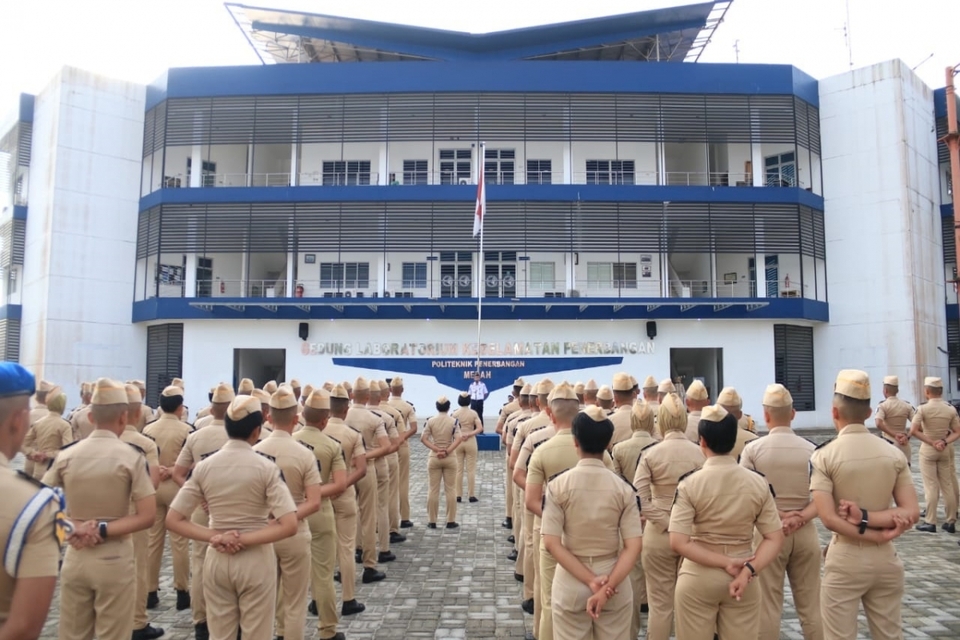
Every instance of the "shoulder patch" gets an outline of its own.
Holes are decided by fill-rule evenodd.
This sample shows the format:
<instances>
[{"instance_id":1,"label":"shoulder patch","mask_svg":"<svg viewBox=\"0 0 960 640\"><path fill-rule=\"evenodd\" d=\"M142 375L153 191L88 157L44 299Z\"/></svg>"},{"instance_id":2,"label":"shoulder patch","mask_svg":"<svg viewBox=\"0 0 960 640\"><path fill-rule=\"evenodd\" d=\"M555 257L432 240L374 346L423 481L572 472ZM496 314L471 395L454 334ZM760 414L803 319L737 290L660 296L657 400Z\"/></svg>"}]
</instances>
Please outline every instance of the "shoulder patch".
<instances>
[{"instance_id":1,"label":"shoulder patch","mask_svg":"<svg viewBox=\"0 0 960 640\"><path fill-rule=\"evenodd\" d=\"M817 445L815 449L818 450L824 447L833 442L836 438L830 438L824 442L818 445Z\"/></svg>"},{"instance_id":2,"label":"shoulder patch","mask_svg":"<svg viewBox=\"0 0 960 640\"><path fill-rule=\"evenodd\" d=\"M44 488L46 485L21 470L17 472L17 476L21 479L26 481L34 485L39 488Z\"/></svg>"},{"instance_id":3,"label":"shoulder patch","mask_svg":"<svg viewBox=\"0 0 960 640\"><path fill-rule=\"evenodd\" d=\"M269 460L274 463L276 463L276 459L275 457L265 453L261 451L256 451L257 454Z\"/></svg>"},{"instance_id":4,"label":"shoulder patch","mask_svg":"<svg viewBox=\"0 0 960 640\"><path fill-rule=\"evenodd\" d=\"M550 476L547 480L547 482L549 482L569 471L569 469L564 470Z\"/></svg>"},{"instance_id":5,"label":"shoulder patch","mask_svg":"<svg viewBox=\"0 0 960 640\"><path fill-rule=\"evenodd\" d=\"M63 446L59 449L62 451L74 446L75 445L81 440L77 440L73 442Z\"/></svg>"},{"instance_id":6,"label":"shoulder patch","mask_svg":"<svg viewBox=\"0 0 960 640\"><path fill-rule=\"evenodd\" d=\"M315 447L302 440L297 440L300 444L307 448L308 450L313 451L315 450Z\"/></svg>"},{"instance_id":7,"label":"shoulder patch","mask_svg":"<svg viewBox=\"0 0 960 640\"><path fill-rule=\"evenodd\" d=\"M547 438L549 439L544 439L537 442L533 445L533 449L535 450L540 446L545 443L549 441L551 439Z\"/></svg>"},{"instance_id":8,"label":"shoulder patch","mask_svg":"<svg viewBox=\"0 0 960 640\"><path fill-rule=\"evenodd\" d=\"M212 451L202 454L199 456L199 460L204 460L209 457L213 455L219 451L219 449Z\"/></svg>"},{"instance_id":9,"label":"shoulder patch","mask_svg":"<svg viewBox=\"0 0 960 640\"><path fill-rule=\"evenodd\" d=\"M140 454L145 456L146 454L145 450L139 446L133 443L127 443L127 444L134 449L140 453Z\"/></svg>"},{"instance_id":10,"label":"shoulder patch","mask_svg":"<svg viewBox=\"0 0 960 640\"><path fill-rule=\"evenodd\" d=\"M691 475L700 470L700 468L698 468L687 472L681 475L678 479L678 483L682 481Z\"/></svg>"}]
</instances>

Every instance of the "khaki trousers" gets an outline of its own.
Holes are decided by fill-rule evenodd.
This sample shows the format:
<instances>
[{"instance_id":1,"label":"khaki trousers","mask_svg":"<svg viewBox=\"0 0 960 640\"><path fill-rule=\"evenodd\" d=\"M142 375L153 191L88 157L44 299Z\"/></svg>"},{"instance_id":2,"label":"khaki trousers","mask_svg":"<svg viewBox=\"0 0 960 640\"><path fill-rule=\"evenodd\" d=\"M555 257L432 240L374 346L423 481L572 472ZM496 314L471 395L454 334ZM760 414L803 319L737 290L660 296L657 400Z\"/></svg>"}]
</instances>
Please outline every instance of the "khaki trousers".
<instances>
[{"instance_id":1,"label":"khaki trousers","mask_svg":"<svg viewBox=\"0 0 960 640\"><path fill-rule=\"evenodd\" d=\"M630 620L633 597L629 581L624 581L619 588L619 593L609 600L603 608L598 620L593 620L586 612L587 601L592 594L589 588L572 576L561 566L557 566L552 587L552 624L554 640L602 640L625 639L629 638ZM609 559L584 563L598 575L609 574L616 562L616 556Z\"/></svg>"},{"instance_id":2,"label":"khaki trousers","mask_svg":"<svg viewBox=\"0 0 960 640\"><path fill-rule=\"evenodd\" d=\"M713 640L716 633L721 639L757 638L759 630L759 613L761 598L761 589L754 581L748 585L740 601L730 596L729 588L732 578L725 570L703 566L685 559L681 565L675 589L676 638L686 640Z\"/></svg>"},{"instance_id":3,"label":"khaki trousers","mask_svg":"<svg viewBox=\"0 0 960 640\"><path fill-rule=\"evenodd\" d=\"M360 546L363 550L362 557L364 568L375 568L377 563L377 538L376 533L378 512L377 507L377 470L375 465L368 461L366 475L355 484L358 496L359 517L358 522ZM351 549L351 564L354 562ZM341 561L341 572L344 568Z\"/></svg>"},{"instance_id":4,"label":"khaki trousers","mask_svg":"<svg viewBox=\"0 0 960 640\"><path fill-rule=\"evenodd\" d=\"M149 531L145 530L132 534L136 576L136 590L134 604L133 627L135 631L141 629L148 625L148 619L146 606L149 566L148 558L149 544Z\"/></svg>"},{"instance_id":5,"label":"khaki trousers","mask_svg":"<svg viewBox=\"0 0 960 640\"><path fill-rule=\"evenodd\" d=\"M757 577L762 595L761 603L759 640L779 640L783 605L785 576L789 578L791 590L805 640L823 640L824 634L820 611L820 570L821 552L815 523L811 521L786 538L780 553Z\"/></svg>"},{"instance_id":6,"label":"khaki trousers","mask_svg":"<svg viewBox=\"0 0 960 640\"><path fill-rule=\"evenodd\" d=\"M194 625L207 622L206 603L206 590L204 586L205 557L208 545L195 540L192 542L191 563L191 600L192 618ZM191 517L192 522L204 527L209 526L209 514L201 507L195 510Z\"/></svg>"},{"instance_id":7,"label":"khaki trousers","mask_svg":"<svg viewBox=\"0 0 960 640\"><path fill-rule=\"evenodd\" d=\"M674 604L676 584L680 561L680 556L670 549L669 535L656 524L649 521L644 529L641 559L645 575L649 608L647 635L647 640L669 640L674 617Z\"/></svg>"},{"instance_id":8,"label":"khaki trousers","mask_svg":"<svg viewBox=\"0 0 960 640\"><path fill-rule=\"evenodd\" d=\"M134 562L133 542L129 537L86 549L76 550L68 546L64 557L60 579L60 619L58 635L59 640L90 640L95 636L100 640L130 640L133 629L134 603L136 595L136 575L130 569Z\"/></svg>"},{"instance_id":9,"label":"khaki trousers","mask_svg":"<svg viewBox=\"0 0 960 640\"><path fill-rule=\"evenodd\" d=\"M630 629L631 633L630 638L637 638L641 627L641 615L640 608L642 604L646 604L647 596L645 579L641 558L638 556L636 563L629 575L629 579L634 599L631 618L631 624Z\"/></svg>"},{"instance_id":10,"label":"khaki trousers","mask_svg":"<svg viewBox=\"0 0 960 640\"><path fill-rule=\"evenodd\" d=\"M389 534L390 527L389 520L390 482L390 472L387 457L377 460L377 531L380 553L390 551Z\"/></svg>"},{"instance_id":11,"label":"khaki trousers","mask_svg":"<svg viewBox=\"0 0 960 640\"><path fill-rule=\"evenodd\" d=\"M159 578L167 533L165 521L169 507L176 495L179 488L175 481L169 480L160 483L156 493L156 517L153 525L149 531L148 550L148 591L157 591L159 587ZM189 591L190 560L189 540L174 533L169 533L173 570L174 589L181 591Z\"/></svg>"},{"instance_id":12,"label":"khaki trousers","mask_svg":"<svg viewBox=\"0 0 960 640\"><path fill-rule=\"evenodd\" d=\"M399 501L400 519L406 521L410 520L409 488L410 472L410 451L408 443L404 443L398 450L399 462Z\"/></svg>"},{"instance_id":13,"label":"khaki trousers","mask_svg":"<svg viewBox=\"0 0 960 640\"><path fill-rule=\"evenodd\" d=\"M533 528L533 533L531 547L528 551L532 557L533 561L533 588L534 610L533 616L534 622L533 630L534 636L539 640L543 640L541 624L543 615L543 604L541 591L542 579L540 564L540 547L541 537L540 533L539 522L535 520Z\"/></svg>"},{"instance_id":14,"label":"khaki trousers","mask_svg":"<svg viewBox=\"0 0 960 640\"><path fill-rule=\"evenodd\" d=\"M535 532L535 537L540 539L539 546L539 573L538 578L540 595L539 596L541 613L539 627L538 640L555 640L556 636L553 623L553 603L552 590L558 564L556 560L546 549L540 537L541 532L538 528Z\"/></svg>"},{"instance_id":15,"label":"khaki trousers","mask_svg":"<svg viewBox=\"0 0 960 640\"><path fill-rule=\"evenodd\" d=\"M388 533L391 532L399 533L400 514L399 509L399 497L400 493L399 478L399 456L396 454L391 454L387 459L389 475L388 519ZM389 543L389 534L387 539Z\"/></svg>"},{"instance_id":16,"label":"khaki trousers","mask_svg":"<svg viewBox=\"0 0 960 640\"><path fill-rule=\"evenodd\" d=\"M456 497L454 493L454 484L456 469L456 460L450 456L441 459L432 453L428 459L428 473L429 487L427 504L428 522L437 523L439 504L439 497L441 478L443 482L446 500L446 523L456 522L457 508Z\"/></svg>"},{"instance_id":17,"label":"khaki trousers","mask_svg":"<svg viewBox=\"0 0 960 640\"><path fill-rule=\"evenodd\" d=\"M847 640L857 638L857 616L861 601L863 606L873 640L899 640L903 638L901 611L901 602L904 591L904 567L892 543L886 543L878 546L865 543L847 543L834 536L826 554L821 592L821 610L825 640Z\"/></svg>"},{"instance_id":18,"label":"khaki trousers","mask_svg":"<svg viewBox=\"0 0 960 640\"><path fill-rule=\"evenodd\" d=\"M273 640L273 625L275 617L277 584L276 575L269 567L275 567L277 561L272 545L258 545L232 555L211 551L205 555L204 580L205 600L209 609L208 624L211 640L237 640L239 630L244 640ZM302 609L304 602L298 603Z\"/></svg>"},{"instance_id":19,"label":"khaki trousers","mask_svg":"<svg viewBox=\"0 0 960 640\"><path fill-rule=\"evenodd\" d=\"M292 537L284 539L273 544L277 569L276 591L277 595L275 603L276 635L291 640L303 640L305 631L306 617L305 603L311 578L311 532L307 523L301 522L298 533Z\"/></svg>"},{"instance_id":20,"label":"khaki trousers","mask_svg":"<svg viewBox=\"0 0 960 640\"><path fill-rule=\"evenodd\" d=\"M332 638L336 633L339 620L336 606L337 600L333 577L335 560L337 553L337 536L334 511L329 501L324 500L323 505L319 511L308 518L311 538L310 546L311 556L311 590L318 609L318 618L319 636L322 640ZM276 636L282 636L286 639L290 636L282 633L283 629L278 624ZM341 570L341 582L344 574ZM353 599L344 597L345 600Z\"/></svg>"},{"instance_id":21,"label":"khaki trousers","mask_svg":"<svg viewBox=\"0 0 960 640\"><path fill-rule=\"evenodd\" d=\"M960 507L960 482L958 482L958 477L954 470L955 470L955 448L951 444L950 449L950 461L949 465L951 470L950 477L953 485L954 493L958 500L958 507Z\"/></svg>"},{"instance_id":22,"label":"khaki trousers","mask_svg":"<svg viewBox=\"0 0 960 640\"><path fill-rule=\"evenodd\" d=\"M534 517L533 513L527 510L524 505L522 509L523 536L522 541L524 548L523 571L524 580L523 587L523 594L524 600L534 599L535 595L535 582L537 569L535 565L535 561L538 555L533 543L534 535L533 527Z\"/></svg>"},{"instance_id":23,"label":"khaki trousers","mask_svg":"<svg viewBox=\"0 0 960 640\"><path fill-rule=\"evenodd\" d=\"M358 517L356 494L352 487L350 487L333 501L333 507L335 519L335 528L337 548L336 552L341 574L342 599L346 602L355 599L355 591L356 571L354 554L356 546L356 530Z\"/></svg>"},{"instance_id":24,"label":"khaki trousers","mask_svg":"<svg viewBox=\"0 0 960 640\"><path fill-rule=\"evenodd\" d=\"M944 451L940 452L927 445L922 445L919 456L920 468L924 489L926 508L924 519L927 523L936 525L938 521L937 509L941 492L944 497L946 522L956 522L958 499L954 489L954 484L956 480L956 472L953 466L953 446L949 445Z\"/></svg>"},{"instance_id":25,"label":"khaki trousers","mask_svg":"<svg viewBox=\"0 0 960 640\"><path fill-rule=\"evenodd\" d=\"M512 520L514 513L514 485L509 467L509 450L505 461L505 489L506 511L506 517Z\"/></svg>"},{"instance_id":26,"label":"khaki trousers","mask_svg":"<svg viewBox=\"0 0 960 640\"><path fill-rule=\"evenodd\" d=\"M475 437L471 437L460 445L455 452L457 464L456 481L456 495L459 497L464 497L463 490L463 477L465 471L467 475L468 497L475 497L475 489L476 471L478 452L478 445Z\"/></svg>"}]
</instances>

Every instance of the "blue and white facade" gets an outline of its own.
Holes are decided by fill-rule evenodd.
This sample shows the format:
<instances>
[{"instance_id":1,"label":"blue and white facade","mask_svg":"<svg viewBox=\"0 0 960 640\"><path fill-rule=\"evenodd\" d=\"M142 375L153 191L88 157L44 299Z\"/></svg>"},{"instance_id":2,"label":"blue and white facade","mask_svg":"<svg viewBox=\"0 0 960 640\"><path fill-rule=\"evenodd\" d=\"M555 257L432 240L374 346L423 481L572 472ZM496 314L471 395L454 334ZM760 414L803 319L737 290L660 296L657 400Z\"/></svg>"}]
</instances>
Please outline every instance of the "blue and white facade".
<instances>
[{"instance_id":1,"label":"blue and white facade","mask_svg":"<svg viewBox=\"0 0 960 640\"><path fill-rule=\"evenodd\" d=\"M124 128L134 112L139 120L134 144L123 134L98 142L123 181L104 176L109 215L95 217L115 230L116 256L102 256L103 241L78 238L77 251L90 251L94 282L118 284L107 301L87 287L73 298L92 301L76 373L51 353L51 327L21 336L21 359L67 385L94 367L120 377L146 377L152 397L173 375L187 379L190 406L202 406L207 387L220 380L294 378L310 382L403 374L411 399L426 412L438 394L462 387L477 358L497 401L517 375L603 381L620 369L641 377L702 377L714 396L723 385L736 385L755 414L765 385L776 380L792 388L803 426L827 424L833 376L843 366L901 375L905 398L916 399L923 375L948 375L948 355L960 345L955 296L944 288L956 260L942 249L941 216L950 214L933 130L943 108L906 67L894 62L818 82L792 66L707 64L694 62L728 3L710 3L480 36L238 6L229 9L263 60L263 66L173 69L148 87L114 86L108 125ZM59 194L59 172L39 187L31 175L29 211L10 215L27 221L25 278L29 279L34 189ZM483 256L471 231L481 162L487 195ZM60 297L57 282L38 274L47 301ZM477 303L482 296L483 334L477 347ZM33 158L37 158L39 125L33 113ZM24 291L23 318L35 299ZM138 175L129 176L131 145Z\"/></svg>"}]
</instances>

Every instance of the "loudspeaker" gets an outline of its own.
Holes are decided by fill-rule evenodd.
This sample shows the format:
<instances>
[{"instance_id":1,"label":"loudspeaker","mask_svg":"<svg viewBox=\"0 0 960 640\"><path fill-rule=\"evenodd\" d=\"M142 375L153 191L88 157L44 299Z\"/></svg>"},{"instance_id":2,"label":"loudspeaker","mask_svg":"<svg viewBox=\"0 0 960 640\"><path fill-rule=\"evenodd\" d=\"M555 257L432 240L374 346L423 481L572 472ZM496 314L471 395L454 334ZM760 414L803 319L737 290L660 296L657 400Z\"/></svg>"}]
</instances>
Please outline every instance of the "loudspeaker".
<instances>
[{"instance_id":1,"label":"loudspeaker","mask_svg":"<svg viewBox=\"0 0 960 640\"><path fill-rule=\"evenodd\" d=\"M646 324L646 330L648 338L652 340L657 336L657 325L655 321L648 321Z\"/></svg>"},{"instance_id":2,"label":"loudspeaker","mask_svg":"<svg viewBox=\"0 0 960 640\"><path fill-rule=\"evenodd\" d=\"M301 322L299 325L298 334L302 341L306 341L309 336L309 324L305 322Z\"/></svg>"}]
</instances>

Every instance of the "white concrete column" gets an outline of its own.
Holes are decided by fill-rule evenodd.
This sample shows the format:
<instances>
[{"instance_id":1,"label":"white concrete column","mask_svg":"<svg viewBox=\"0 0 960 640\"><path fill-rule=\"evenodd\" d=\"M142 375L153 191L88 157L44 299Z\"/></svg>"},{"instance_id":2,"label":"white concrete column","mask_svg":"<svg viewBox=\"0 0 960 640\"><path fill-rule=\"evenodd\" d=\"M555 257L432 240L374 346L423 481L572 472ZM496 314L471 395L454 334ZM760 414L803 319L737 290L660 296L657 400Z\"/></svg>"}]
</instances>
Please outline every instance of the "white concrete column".
<instances>
[{"instance_id":1,"label":"white concrete column","mask_svg":"<svg viewBox=\"0 0 960 640\"><path fill-rule=\"evenodd\" d=\"M249 245L249 241L244 243L241 261L241 267L240 288L239 297L247 297L247 287L249 275L249 262L250 258Z\"/></svg>"},{"instance_id":2,"label":"white concrete column","mask_svg":"<svg viewBox=\"0 0 960 640\"><path fill-rule=\"evenodd\" d=\"M375 288L379 297L382 297L384 293L389 288L387 287L390 274L389 270L390 264L388 259L385 255L379 266L378 273L378 281Z\"/></svg>"},{"instance_id":3,"label":"white concrete column","mask_svg":"<svg viewBox=\"0 0 960 640\"><path fill-rule=\"evenodd\" d=\"M753 186L765 186L764 160L760 143L755 143L751 145L751 159L753 175Z\"/></svg>"},{"instance_id":4,"label":"white concrete column","mask_svg":"<svg viewBox=\"0 0 960 640\"><path fill-rule=\"evenodd\" d=\"M185 263L184 286L184 297L188 298L192 298L196 297L197 289L197 256L194 252L186 255Z\"/></svg>"},{"instance_id":5,"label":"white concrete column","mask_svg":"<svg viewBox=\"0 0 960 640\"><path fill-rule=\"evenodd\" d=\"M572 156L571 143L569 142L564 146L563 153L563 184L573 184Z\"/></svg>"},{"instance_id":6,"label":"white concrete column","mask_svg":"<svg viewBox=\"0 0 960 640\"><path fill-rule=\"evenodd\" d=\"M245 184L249 187L252 185L254 166L254 145L249 143L247 151L246 178Z\"/></svg>"},{"instance_id":7,"label":"white concrete column","mask_svg":"<svg viewBox=\"0 0 960 640\"><path fill-rule=\"evenodd\" d=\"M299 144L296 142L291 143L290 179L289 184L296 187L299 183Z\"/></svg>"},{"instance_id":8,"label":"white concrete column","mask_svg":"<svg viewBox=\"0 0 960 640\"><path fill-rule=\"evenodd\" d=\"M294 297L294 273L296 264L297 254L293 252L288 252L287 255L286 278L285 295L286 298Z\"/></svg>"},{"instance_id":9,"label":"white concrete column","mask_svg":"<svg viewBox=\"0 0 960 640\"><path fill-rule=\"evenodd\" d=\"M202 145L193 145L191 153L191 169L189 187L193 188L202 186L203 165L202 154Z\"/></svg>"},{"instance_id":10,"label":"white concrete column","mask_svg":"<svg viewBox=\"0 0 960 640\"><path fill-rule=\"evenodd\" d=\"M658 178L657 185L667 185L666 169L665 146L663 142L657 142L656 145Z\"/></svg>"},{"instance_id":11,"label":"white concrete column","mask_svg":"<svg viewBox=\"0 0 960 640\"><path fill-rule=\"evenodd\" d=\"M765 260L765 254L758 252L756 255L756 268L755 266L757 284L756 286L758 299L767 297L767 292Z\"/></svg>"},{"instance_id":12,"label":"white concrete column","mask_svg":"<svg viewBox=\"0 0 960 640\"><path fill-rule=\"evenodd\" d=\"M383 186L389 184L387 170L388 172L388 156L386 143L380 147L379 153L378 176L376 184Z\"/></svg>"},{"instance_id":13,"label":"white concrete column","mask_svg":"<svg viewBox=\"0 0 960 640\"><path fill-rule=\"evenodd\" d=\"M577 289L576 273L578 252L574 252L565 254L565 270L566 290L568 291Z\"/></svg>"}]
</instances>

